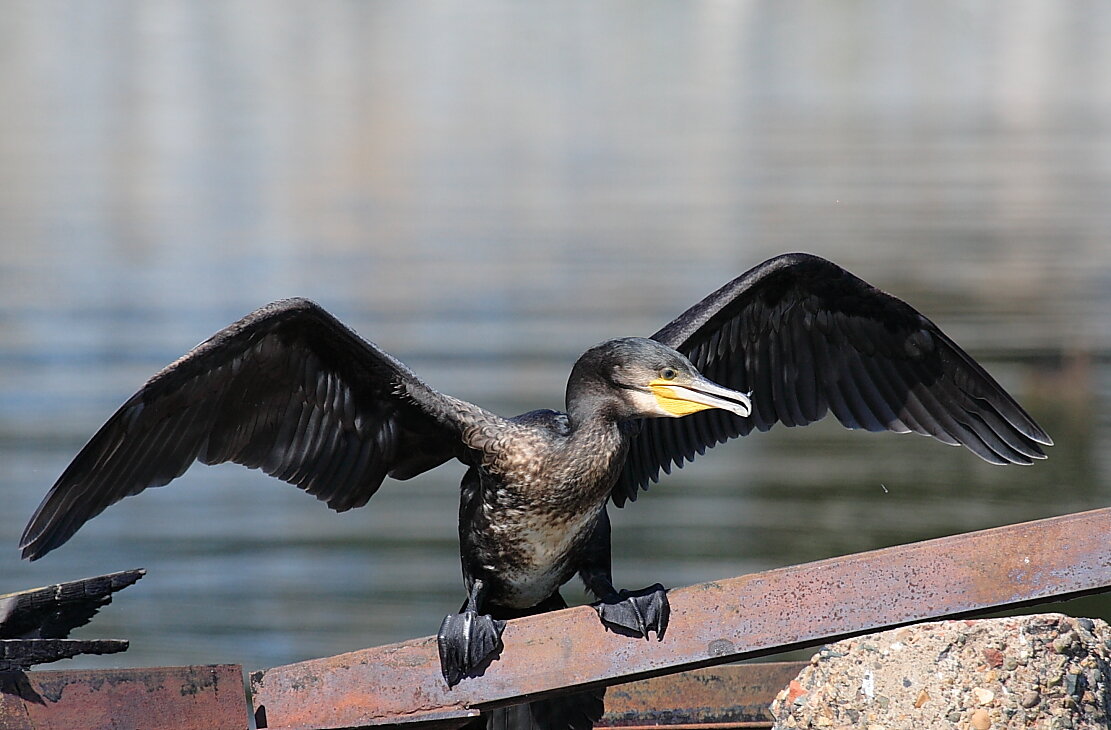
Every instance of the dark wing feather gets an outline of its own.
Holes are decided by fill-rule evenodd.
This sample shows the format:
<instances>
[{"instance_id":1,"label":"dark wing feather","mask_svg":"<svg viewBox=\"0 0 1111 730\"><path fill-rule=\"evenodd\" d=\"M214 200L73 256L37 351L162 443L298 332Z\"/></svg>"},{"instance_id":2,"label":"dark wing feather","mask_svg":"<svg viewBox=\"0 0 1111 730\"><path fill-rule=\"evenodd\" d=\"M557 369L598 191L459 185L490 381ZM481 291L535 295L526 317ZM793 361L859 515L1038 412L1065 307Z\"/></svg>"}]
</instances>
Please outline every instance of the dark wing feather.
<instances>
[{"instance_id":1,"label":"dark wing feather","mask_svg":"<svg viewBox=\"0 0 1111 730\"><path fill-rule=\"evenodd\" d=\"M1041 445L1051 445L1051 439L984 369L926 318L904 302L877 289L830 262L809 254L789 254L770 259L714 292L652 336L685 354L705 376L727 387L752 394L753 413L744 419L720 410L705 411L680 419L644 419L631 445L626 465L612 495L619 507L666 470L692 459L694 454L755 429L765 431L777 423L800 427L832 413L845 426L873 431L918 432L952 445L960 444L992 464L1027 464L1044 456Z\"/></svg>"},{"instance_id":2,"label":"dark wing feather","mask_svg":"<svg viewBox=\"0 0 1111 730\"><path fill-rule=\"evenodd\" d=\"M458 435L446 414L465 405L431 390L399 361L362 339L317 305L300 298L271 303L224 329L152 378L103 425L55 483L26 527L21 540L23 556L34 560L68 540L81 525L124 497L170 482L197 460L211 464L231 461L260 470L300 487L339 512L366 504L388 474L404 480L458 455Z\"/></svg>"}]
</instances>

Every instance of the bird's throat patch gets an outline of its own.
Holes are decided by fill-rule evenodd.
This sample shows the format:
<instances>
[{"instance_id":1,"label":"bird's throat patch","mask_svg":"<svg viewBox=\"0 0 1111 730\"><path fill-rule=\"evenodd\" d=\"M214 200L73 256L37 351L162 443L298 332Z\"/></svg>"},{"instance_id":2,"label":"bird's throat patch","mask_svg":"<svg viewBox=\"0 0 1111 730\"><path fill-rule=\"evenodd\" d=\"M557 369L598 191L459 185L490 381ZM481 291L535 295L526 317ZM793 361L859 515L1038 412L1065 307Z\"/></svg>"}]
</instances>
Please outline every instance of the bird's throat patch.
<instances>
[{"instance_id":1,"label":"bird's throat patch","mask_svg":"<svg viewBox=\"0 0 1111 730\"><path fill-rule=\"evenodd\" d=\"M668 413L677 416L684 416L712 408L713 406L689 400L679 395L668 381L656 380L648 384L659 406Z\"/></svg>"}]
</instances>

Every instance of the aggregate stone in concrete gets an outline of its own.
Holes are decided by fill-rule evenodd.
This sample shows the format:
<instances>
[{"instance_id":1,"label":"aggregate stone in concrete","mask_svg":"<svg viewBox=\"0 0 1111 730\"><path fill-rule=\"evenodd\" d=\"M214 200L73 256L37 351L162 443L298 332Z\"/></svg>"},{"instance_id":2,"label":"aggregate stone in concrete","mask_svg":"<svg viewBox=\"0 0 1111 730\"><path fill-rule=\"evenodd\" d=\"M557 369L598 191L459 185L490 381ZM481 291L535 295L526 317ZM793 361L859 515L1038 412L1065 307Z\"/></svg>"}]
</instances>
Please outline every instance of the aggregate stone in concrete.
<instances>
[{"instance_id":1,"label":"aggregate stone in concrete","mask_svg":"<svg viewBox=\"0 0 1111 730\"><path fill-rule=\"evenodd\" d=\"M1108 717L1111 700L1111 629L1105 621L1050 614L1017 617L925 623L843 641L823 648L770 706L778 729L799 728L890 730L1036 728L1071 730L1111 727Z\"/></svg>"}]
</instances>

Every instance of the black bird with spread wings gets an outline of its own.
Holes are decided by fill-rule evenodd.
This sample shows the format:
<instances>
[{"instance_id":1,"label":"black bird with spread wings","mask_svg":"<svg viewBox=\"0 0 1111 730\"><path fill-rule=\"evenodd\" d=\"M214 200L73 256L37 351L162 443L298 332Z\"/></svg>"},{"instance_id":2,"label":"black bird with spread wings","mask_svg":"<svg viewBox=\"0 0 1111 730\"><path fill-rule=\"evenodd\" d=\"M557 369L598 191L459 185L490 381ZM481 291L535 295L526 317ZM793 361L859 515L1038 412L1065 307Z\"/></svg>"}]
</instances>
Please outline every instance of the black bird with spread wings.
<instances>
[{"instance_id":1,"label":"black bird with spread wings","mask_svg":"<svg viewBox=\"0 0 1111 730\"><path fill-rule=\"evenodd\" d=\"M567 386L566 412L535 411L507 419L432 389L402 363L357 335L315 304L299 298L272 303L224 329L154 376L105 423L54 484L22 534L22 555L34 561L65 542L87 521L120 499L170 482L197 460L210 464L232 461L297 485L339 512L366 504L387 476L405 480L454 458L468 467L462 482L459 532L467 600L461 613L447 616L439 632L442 668L449 686L476 672L498 647L504 619L564 606L557 589L577 573L596 597L602 623L626 634L663 637L668 617L667 593L658 585L636 592L618 591L611 582L608 502L622 506L657 477L717 444L778 423L800 427L832 413L844 426L875 431L916 432L968 449L991 464L1031 464L1052 441L1025 411L967 354L918 311L820 257L788 253L765 262L715 291L651 337L610 340L590 349L574 364Z\"/></svg>"}]
</instances>

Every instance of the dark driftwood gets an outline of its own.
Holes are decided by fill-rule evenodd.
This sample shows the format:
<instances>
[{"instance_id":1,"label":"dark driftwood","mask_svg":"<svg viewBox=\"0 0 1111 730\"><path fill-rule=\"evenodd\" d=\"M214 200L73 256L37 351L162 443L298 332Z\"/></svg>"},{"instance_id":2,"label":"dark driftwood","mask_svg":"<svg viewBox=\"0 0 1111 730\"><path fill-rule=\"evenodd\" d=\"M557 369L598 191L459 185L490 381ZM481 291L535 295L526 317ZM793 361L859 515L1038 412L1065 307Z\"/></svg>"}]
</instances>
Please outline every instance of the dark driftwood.
<instances>
[{"instance_id":1,"label":"dark driftwood","mask_svg":"<svg viewBox=\"0 0 1111 730\"><path fill-rule=\"evenodd\" d=\"M121 640L70 640L66 638L70 631L89 622L99 609L111 602L112 594L131 585L145 575L145 570L135 569L7 594L0 595L0 670L20 669L86 653L104 654L125 651L128 642Z\"/></svg>"},{"instance_id":2,"label":"dark driftwood","mask_svg":"<svg viewBox=\"0 0 1111 730\"><path fill-rule=\"evenodd\" d=\"M105 640L43 639L0 639L0 671L24 670L34 665L52 662L82 654L105 654L125 651L130 643L126 640L111 639Z\"/></svg>"},{"instance_id":3,"label":"dark driftwood","mask_svg":"<svg viewBox=\"0 0 1111 730\"><path fill-rule=\"evenodd\" d=\"M133 584L145 575L145 570L135 569L7 594L0 595L0 639L21 639L41 638L61 639L67 637L70 631L89 622L99 609L110 602L113 593Z\"/></svg>"}]
</instances>

